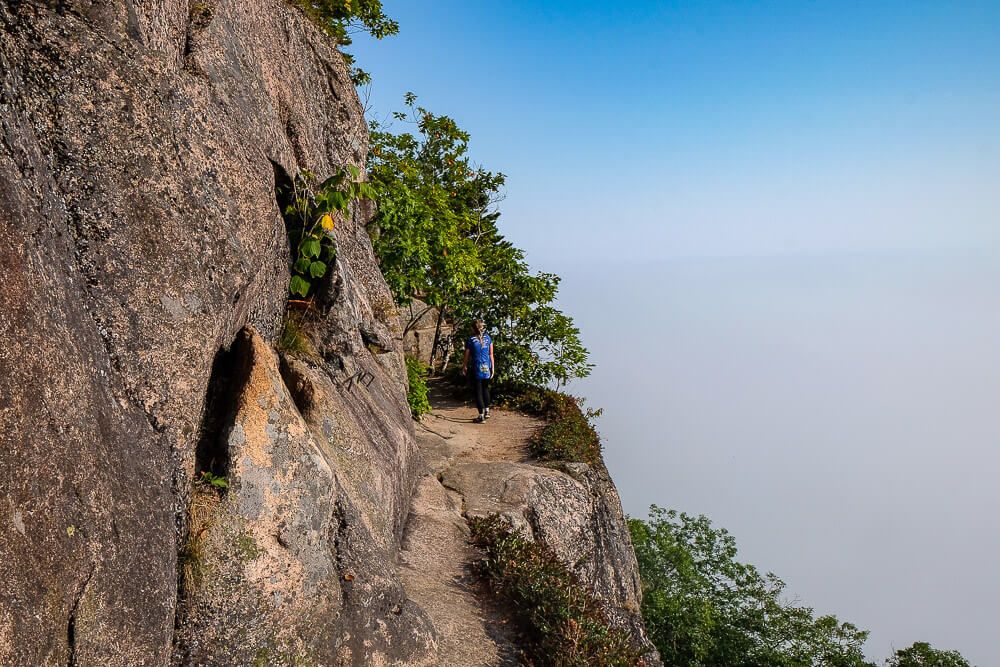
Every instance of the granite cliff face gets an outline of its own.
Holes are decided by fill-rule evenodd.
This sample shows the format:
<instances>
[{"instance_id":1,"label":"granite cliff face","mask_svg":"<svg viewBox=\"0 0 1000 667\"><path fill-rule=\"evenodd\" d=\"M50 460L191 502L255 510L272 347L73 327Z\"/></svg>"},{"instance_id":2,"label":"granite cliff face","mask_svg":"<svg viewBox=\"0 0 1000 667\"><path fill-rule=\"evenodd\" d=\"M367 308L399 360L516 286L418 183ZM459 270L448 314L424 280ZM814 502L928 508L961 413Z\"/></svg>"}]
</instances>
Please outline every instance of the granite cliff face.
<instances>
[{"instance_id":1,"label":"granite cliff face","mask_svg":"<svg viewBox=\"0 0 1000 667\"><path fill-rule=\"evenodd\" d=\"M282 357L273 350L286 308L289 247L274 187L304 167L325 178L343 164L361 165L368 145L363 113L341 57L314 25L280 0L70 0L43 2L23 0L0 5L0 383L0 665L437 664L441 632L407 595L397 573L396 560L420 463L406 401L400 324L365 231L365 210L337 226L337 263L321 292L311 360ZM193 483L202 469L225 472L231 486L224 494ZM614 562L594 567L595 582L614 577ZM622 530L619 508L607 514L615 536Z\"/></svg>"}]
</instances>

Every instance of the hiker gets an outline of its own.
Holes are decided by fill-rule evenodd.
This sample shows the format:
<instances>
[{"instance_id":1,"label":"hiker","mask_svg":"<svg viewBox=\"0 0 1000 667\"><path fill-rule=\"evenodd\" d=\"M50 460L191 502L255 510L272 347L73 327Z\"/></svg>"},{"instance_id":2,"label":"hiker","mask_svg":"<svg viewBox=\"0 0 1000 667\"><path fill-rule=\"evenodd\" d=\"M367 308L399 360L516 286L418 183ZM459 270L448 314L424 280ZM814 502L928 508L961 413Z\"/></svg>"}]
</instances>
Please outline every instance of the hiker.
<instances>
[{"instance_id":1,"label":"hiker","mask_svg":"<svg viewBox=\"0 0 1000 667\"><path fill-rule=\"evenodd\" d=\"M476 400L479 413L474 422L481 423L490 417L490 402L489 381L493 377L495 370L492 339L485 332L485 322L481 319L476 319L473 324L474 334L467 339L463 364L463 374L469 378ZM470 361L474 365L470 374Z\"/></svg>"}]
</instances>

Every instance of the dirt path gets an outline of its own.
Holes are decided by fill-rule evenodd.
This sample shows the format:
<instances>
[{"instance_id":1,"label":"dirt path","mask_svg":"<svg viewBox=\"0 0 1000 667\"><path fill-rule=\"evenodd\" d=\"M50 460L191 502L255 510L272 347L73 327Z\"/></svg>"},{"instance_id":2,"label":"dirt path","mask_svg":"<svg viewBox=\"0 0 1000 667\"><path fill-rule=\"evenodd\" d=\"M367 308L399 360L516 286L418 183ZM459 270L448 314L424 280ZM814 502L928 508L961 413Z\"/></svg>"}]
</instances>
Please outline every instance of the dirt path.
<instances>
[{"instance_id":1,"label":"dirt path","mask_svg":"<svg viewBox=\"0 0 1000 667\"><path fill-rule=\"evenodd\" d=\"M484 424L474 424L475 408L438 391L432 391L433 413L426 416L416 429L426 468L418 483L413 497L400 555L400 573L408 595L427 611L439 633L440 664L452 667L506 666L519 664L504 619L488 598L470 567L477 554L468 542L469 531L463 515L463 498L459 493L444 486L439 480L448 469L457 463L520 461L528 460L527 440L540 424L539 420L517 413L494 409L491 418Z\"/></svg>"}]
</instances>

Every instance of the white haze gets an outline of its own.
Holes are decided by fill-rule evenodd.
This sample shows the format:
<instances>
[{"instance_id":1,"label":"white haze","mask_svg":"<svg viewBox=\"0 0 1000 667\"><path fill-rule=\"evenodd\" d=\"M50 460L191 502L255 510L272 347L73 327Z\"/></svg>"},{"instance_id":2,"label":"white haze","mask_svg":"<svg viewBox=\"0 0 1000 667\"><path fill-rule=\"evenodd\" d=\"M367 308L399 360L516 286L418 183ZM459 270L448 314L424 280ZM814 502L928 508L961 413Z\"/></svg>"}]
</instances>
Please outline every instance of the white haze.
<instances>
[{"instance_id":1,"label":"white haze","mask_svg":"<svg viewBox=\"0 0 1000 667\"><path fill-rule=\"evenodd\" d=\"M597 367L591 377L570 387L606 412L600 421L607 462L618 484L628 514L644 517L650 503L708 516L737 537L742 559L780 575L798 601L872 631L867 653L880 663L895 649L923 639L940 648L958 649L978 667L1000 666L1000 646L995 638L1000 582L995 562L1000 552L1000 351L1000 259L984 252L966 257L904 254L692 259L640 264L591 263L548 266L563 276L560 305L576 318Z\"/></svg>"}]
</instances>

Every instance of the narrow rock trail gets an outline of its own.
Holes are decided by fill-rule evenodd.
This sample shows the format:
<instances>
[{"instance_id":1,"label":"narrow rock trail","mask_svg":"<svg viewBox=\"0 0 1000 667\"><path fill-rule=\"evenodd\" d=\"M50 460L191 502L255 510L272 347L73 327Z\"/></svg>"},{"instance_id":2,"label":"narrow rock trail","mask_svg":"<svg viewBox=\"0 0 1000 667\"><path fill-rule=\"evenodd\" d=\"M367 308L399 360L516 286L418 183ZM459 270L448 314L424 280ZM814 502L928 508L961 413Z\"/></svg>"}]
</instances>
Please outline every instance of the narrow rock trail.
<instances>
[{"instance_id":1,"label":"narrow rock trail","mask_svg":"<svg viewBox=\"0 0 1000 667\"><path fill-rule=\"evenodd\" d=\"M542 424L539 419L496 408L485 424L474 423L476 409L440 391L432 391L433 412L417 424L416 431L425 466L412 497L409 516L402 543L399 563L400 575L409 596L427 611L439 633L440 664L453 667L518 665L510 630L503 615L486 593L470 566L478 554L469 543L469 531L463 514L465 500L460 492L441 483L452 468L469 464L525 462L529 459L528 438Z\"/></svg>"}]
</instances>

